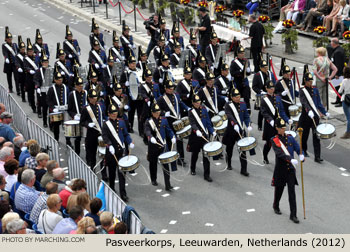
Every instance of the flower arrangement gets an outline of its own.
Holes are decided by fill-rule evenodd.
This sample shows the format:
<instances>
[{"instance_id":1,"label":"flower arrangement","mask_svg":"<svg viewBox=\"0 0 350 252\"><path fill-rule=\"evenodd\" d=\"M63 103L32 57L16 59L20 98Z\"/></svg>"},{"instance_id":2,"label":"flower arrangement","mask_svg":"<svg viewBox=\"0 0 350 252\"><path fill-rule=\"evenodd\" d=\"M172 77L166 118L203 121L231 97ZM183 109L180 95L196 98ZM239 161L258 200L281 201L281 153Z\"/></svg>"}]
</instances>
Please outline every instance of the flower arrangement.
<instances>
[{"instance_id":1,"label":"flower arrangement","mask_svg":"<svg viewBox=\"0 0 350 252\"><path fill-rule=\"evenodd\" d=\"M233 15L238 18L242 16L244 13L242 10L235 10L234 12L233 10Z\"/></svg>"},{"instance_id":2,"label":"flower arrangement","mask_svg":"<svg viewBox=\"0 0 350 252\"><path fill-rule=\"evenodd\" d=\"M222 5L219 5L215 7L215 12L217 13L221 13L227 9L226 7Z\"/></svg>"},{"instance_id":3,"label":"flower arrangement","mask_svg":"<svg viewBox=\"0 0 350 252\"><path fill-rule=\"evenodd\" d=\"M326 27L322 26L316 26L318 27L314 28L314 32L320 35L324 33L326 31Z\"/></svg>"},{"instance_id":4,"label":"flower arrangement","mask_svg":"<svg viewBox=\"0 0 350 252\"><path fill-rule=\"evenodd\" d=\"M347 31L343 33L343 38L347 40L349 40L350 38L350 30Z\"/></svg>"},{"instance_id":5,"label":"flower arrangement","mask_svg":"<svg viewBox=\"0 0 350 252\"><path fill-rule=\"evenodd\" d=\"M190 3L190 0L180 0L180 4L187 5Z\"/></svg>"},{"instance_id":6,"label":"flower arrangement","mask_svg":"<svg viewBox=\"0 0 350 252\"><path fill-rule=\"evenodd\" d=\"M283 26L286 28L290 28L294 26L295 24L295 22L293 20L289 19L283 21Z\"/></svg>"},{"instance_id":7,"label":"flower arrangement","mask_svg":"<svg viewBox=\"0 0 350 252\"><path fill-rule=\"evenodd\" d=\"M270 17L266 15L261 15L260 17L259 15L258 21L263 22L261 23L265 23L269 21L270 21Z\"/></svg>"},{"instance_id":8,"label":"flower arrangement","mask_svg":"<svg viewBox=\"0 0 350 252\"><path fill-rule=\"evenodd\" d=\"M208 3L205 1L200 1L197 5L200 7L208 7Z\"/></svg>"}]
</instances>

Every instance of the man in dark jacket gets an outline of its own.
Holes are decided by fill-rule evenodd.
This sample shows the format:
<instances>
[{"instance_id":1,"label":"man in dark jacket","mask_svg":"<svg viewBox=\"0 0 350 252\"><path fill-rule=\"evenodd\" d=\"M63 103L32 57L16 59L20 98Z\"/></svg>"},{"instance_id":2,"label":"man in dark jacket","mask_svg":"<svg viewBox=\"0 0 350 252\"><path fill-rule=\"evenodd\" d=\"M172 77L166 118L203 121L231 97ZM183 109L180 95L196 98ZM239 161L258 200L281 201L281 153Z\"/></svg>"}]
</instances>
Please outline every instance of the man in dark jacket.
<instances>
[{"instance_id":1,"label":"man in dark jacket","mask_svg":"<svg viewBox=\"0 0 350 252\"><path fill-rule=\"evenodd\" d=\"M331 60L337 68L338 70L336 74L335 79L339 80L339 77L343 76L343 71L345 60L345 52L343 48L339 45L339 41L338 38L334 38L331 40L331 44L330 44L333 49L332 54L329 54L329 56ZM336 105L334 106L336 107L341 107L342 105L339 97L337 95L336 97L336 101L331 103ZM338 91L340 87L339 83L335 88Z\"/></svg>"}]
</instances>

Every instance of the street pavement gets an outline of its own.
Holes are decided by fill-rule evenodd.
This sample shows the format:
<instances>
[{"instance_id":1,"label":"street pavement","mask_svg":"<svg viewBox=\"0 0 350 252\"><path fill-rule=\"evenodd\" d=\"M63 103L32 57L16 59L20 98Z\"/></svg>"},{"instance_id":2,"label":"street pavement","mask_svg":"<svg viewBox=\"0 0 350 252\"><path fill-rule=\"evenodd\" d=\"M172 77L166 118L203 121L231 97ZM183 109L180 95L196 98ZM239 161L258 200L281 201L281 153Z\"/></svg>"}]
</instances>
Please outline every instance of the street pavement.
<instances>
[{"instance_id":1,"label":"street pavement","mask_svg":"<svg viewBox=\"0 0 350 252\"><path fill-rule=\"evenodd\" d=\"M286 189L281 202L282 216L275 215L272 209L273 195L273 188L270 184L274 168L274 154L272 150L269 155L270 165L260 166L248 164L249 178L240 175L240 167L237 150L234 150L233 171L225 170L224 160L211 161L211 176L215 182L209 183L203 179L203 170L200 157L197 164L197 175L192 177L189 173L189 167L178 167L178 171L171 173L171 181L176 190L169 193L164 190L163 175L158 165L158 180L159 186L155 187L149 184L148 169L148 163L146 159L147 148L143 143L136 131L131 136L136 146L132 153L140 157L141 167L136 170L136 176L127 175L127 192L130 199L129 204L135 207L145 225L158 233L350 233L350 218L348 214L350 207L348 192L350 188L349 142L338 138L343 134L345 127L344 115L341 109L331 106L330 111L333 118L329 121L337 127L337 143L333 149L328 151L325 147L330 143L322 141L322 155L325 160L321 165L314 162L312 144L309 140L309 151L311 155L304 164L305 199L306 207L306 220L303 219L300 166L297 170L297 176L300 186L296 187L298 214L301 223L297 225L292 223L289 219L289 207ZM21 34L24 41L29 36L34 44L35 29L40 28L44 40L49 46L51 56L50 65L54 64L56 49L56 43L64 41L65 25L69 24L74 37L78 40L82 50L81 60L85 65L88 56L90 27L91 19L87 20L82 15L72 14L73 8L67 9L64 5L60 8L43 0L8 0L0 3L0 37L4 36L4 26L8 25L13 35ZM257 155L252 158L262 164L262 147L261 132L257 131L257 112L253 111L252 119L253 123L253 136L258 140ZM42 120L32 113L27 103L22 103L19 97L14 94L16 99L29 116L42 126ZM62 130L60 141L62 159L66 159L65 150L65 141ZM111 29L102 29L108 46L111 45ZM288 60L287 63L302 73L303 64ZM120 31L120 28L108 20L99 25L103 28L107 25ZM147 42L146 35L140 33L135 35L137 40ZM6 76L1 73L0 78L1 84L7 87ZM274 63L277 69L280 63L280 58L274 58ZM190 153L185 152L185 160L190 164ZM334 93L330 91L331 102L334 98ZM85 152L83 148L81 155L85 159ZM84 7L85 12L92 11ZM55 4L59 0L51 0ZM64 160L60 166L66 165ZM233 56L227 56L229 61ZM4 63L2 58L0 66ZM16 36L13 41L18 41Z\"/></svg>"}]
</instances>

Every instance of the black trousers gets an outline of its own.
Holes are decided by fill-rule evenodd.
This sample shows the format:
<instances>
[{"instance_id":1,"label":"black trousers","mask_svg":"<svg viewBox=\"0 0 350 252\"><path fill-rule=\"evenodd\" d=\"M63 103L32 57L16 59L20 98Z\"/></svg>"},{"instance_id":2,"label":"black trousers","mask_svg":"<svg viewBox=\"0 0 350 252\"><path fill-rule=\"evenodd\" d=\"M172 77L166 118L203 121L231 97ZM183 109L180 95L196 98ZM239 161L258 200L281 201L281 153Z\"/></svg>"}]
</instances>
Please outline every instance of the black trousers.
<instances>
[{"instance_id":1,"label":"black trousers","mask_svg":"<svg viewBox=\"0 0 350 252\"><path fill-rule=\"evenodd\" d=\"M143 137L143 132L144 132L142 123L140 119L142 115L143 107L143 101L141 100L130 100L129 103L130 109L128 113L129 123L130 130L131 129L133 129L135 111L137 111L138 123L138 127L139 135L142 135Z\"/></svg>"},{"instance_id":2,"label":"black trousers","mask_svg":"<svg viewBox=\"0 0 350 252\"><path fill-rule=\"evenodd\" d=\"M85 139L86 158L87 165L91 167L91 169L95 167L96 163L96 156L98 145L98 138L99 134L96 130L92 129L88 129L86 138Z\"/></svg>"},{"instance_id":3,"label":"black trousers","mask_svg":"<svg viewBox=\"0 0 350 252\"><path fill-rule=\"evenodd\" d=\"M18 83L20 90L22 101L25 101L25 89L26 81L26 77L25 73L18 73ZM18 89L17 92L18 94Z\"/></svg>"},{"instance_id":4,"label":"black trousers","mask_svg":"<svg viewBox=\"0 0 350 252\"><path fill-rule=\"evenodd\" d=\"M226 156L227 162L228 167L231 167L231 162L233 151L234 146L236 141L233 140L233 144L228 145L226 146L226 150L227 158ZM240 155L241 171L239 172L244 173L248 172L247 171L247 160L246 153L244 150Z\"/></svg>"},{"instance_id":5,"label":"black trousers","mask_svg":"<svg viewBox=\"0 0 350 252\"><path fill-rule=\"evenodd\" d=\"M20 91L20 90L18 82L18 75L17 73L15 64L11 63L10 62L8 69L7 67L6 73L8 85L9 90L12 92L13 90L12 74L13 74L14 82L15 80L16 91L19 95Z\"/></svg>"},{"instance_id":6,"label":"black trousers","mask_svg":"<svg viewBox=\"0 0 350 252\"><path fill-rule=\"evenodd\" d=\"M48 106L46 100L46 93L42 92L41 92L40 96L37 92L37 111L38 115L42 114L43 116L43 124L47 124Z\"/></svg>"},{"instance_id":7,"label":"black trousers","mask_svg":"<svg viewBox=\"0 0 350 252\"><path fill-rule=\"evenodd\" d=\"M341 103L339 96L336 95L336 101L337 103ZM339 86L335 87L336 91L338 92L340 88L340 84Z\"/></svg>"},{"instance_id":8,"label":"black trousers","mask_svg":"<svg viewBox=\"0 0 350 252\"><path fill-rule=\"evenodd\" d=\"M200 41L201 51L202 55L205 55L206 48L209 46L210 42L210 34L206 35L200 37Z\"/></svg>"},{"instance_id":9,"label":"black trousers","mask_svg":"<svg viewBox=\"0 0 350 252\"><path fill-rule=\"evenodd\" d=\"M263 126L263 116L259 108L258 117L258 128L262 128Z\"/></svg>"},{"instance_id":10,"label":"black trousers","mask_svg":"<svg viewBox=\"0 0 350 252\"><path fill-rule=\"evenodd\" d=\"M51 123L52 125L53 130L54 134L54 137L56 141L59 141L59 137L60 129L61 121L57 122L53 122Z\"/></svg>"},{"instance_id":11,"label":"black trousers","mask_svg":"<svg viewBox=\"0 0 350 252\"><path fill-rule=\"evenodd\" d=\"M250 101L251 91L249 86L243 86L243 84L239 87L238 88L240 93L242 98L243 98L245 103L246 103L249 114L251 114L251 110Z\"/></svg>"},{"instance_id":12,"label":"black trousers","mask_svg":"<svg viewBox=\"0 0 350 252\"><path fill-rule=\"evenodd\" d=\"M289 174L287 178L288 193L290 209L290 216L293 217L295 216L296 217L297 208L296 204L295 185L295 175L293 174ZM284 189L285 186L275 186L274 199L273 207L276 209L279 209L279 203L283 193Z\"/></svg>"},{"instance_id":13,"label":"black trousers","mask_svg":"<svg viewBox=\"0 0 350 252\"><path fill-rule=\"evenodd\" d=\"M27 73L26 80L26 89L28 97L28 101L30 105L33 110L36 110L35 97L35 85L33 81L33 77L28 74Z\"/></svg>"},{"instance_id":14,"label":"black trousers","mask_svg":"<svg viewBox=\"0 0 350 252\"><path fill-rule=\"evenodd\" d=\"M74 148L75 152L79 155L80 153L81 137L77 137L73 138L74 140ZM66 137L66 144L73 148L72 146L71 139L70 137Z\"/></svg>"},{"instance_id":15,"label":"black trousers","mask_svg":"<svg viewBox=\"0 0 350 252\"><path fill-rule=\"evenodd\" d=\"M109 184L111 188L115 191L115 186L116 172L118 172L119 188L119 192L120 196L126 196L125 183L125 173L120 171L116 161L113 155L112 156L108 149L107 147L106 152L106 157L105 155L106 160L106 164L108 168L109 176ZM120 151L115 153L116 158L119 160L123 155L123 151Z\"/></svg>"},{"instance_id":16,"label":"black trousers","mask_svg":"<svg viewBox=\"0 0 350 252\"><path fill-rule=\"evenodd\" d=\"M272 146L271 145L270 141L266 141L263 148L263 154L264 160L268 160L268 154L271 149Z\"/></svg>"},{"instance_id":17,"label":"black trousers","mask_svg":"<svg viewBox=\"0 0 350 252\"><path fill-rule=\"evenodd\" d=\"M208 178L210 175L210 162L208 158L208 157L205 156L203 152L202 151L203 158L204 176L204 178ZM198 159L199 152L192 152L191 157L191 171L194 172L195 172L196 168L196 163Z\"/></svg>"},{"instance_id":18,"label":"black trousers","mask_svg":"<svg viewBox=\"0 0 350 252\"><path fill-rule=\"evenodd\" d=\"M154 157L151 157L149 161L149 168L151 177L151 181L157 181L157 167L158 159L155 155ZM170 175L169 164L164 164L166 165L162 165L164 178L165 188L169 188L171 187L170 180Z\"/></svg>"},{"instance_id":19,"label":"black trousers","mask_svg":"<svg viewBox=\"0 0 350 252\"><path fill-rule=\"evenodd\" d=\"M254 70L255 74L256 73L260 71L259 63L260 65L260 56L262 49L262 47L251 47L251 53L253 58Z\"/></svg>"},{"instance_id":20,"label":"black trousers","mask_svg":"<svg viewBox=\"0 0 350 252\"><path fill-rule=\"evenodd\" d=\"M320 158L321 154L321 146L319 137L316 134L316 129L313 127L303 127L302 142L302 147L305 152L308 150L307 141L309 136L310 130L310 128L311 128L313 137L313 141L314 153L315 158Z\"/></svg>"}]
</instances>

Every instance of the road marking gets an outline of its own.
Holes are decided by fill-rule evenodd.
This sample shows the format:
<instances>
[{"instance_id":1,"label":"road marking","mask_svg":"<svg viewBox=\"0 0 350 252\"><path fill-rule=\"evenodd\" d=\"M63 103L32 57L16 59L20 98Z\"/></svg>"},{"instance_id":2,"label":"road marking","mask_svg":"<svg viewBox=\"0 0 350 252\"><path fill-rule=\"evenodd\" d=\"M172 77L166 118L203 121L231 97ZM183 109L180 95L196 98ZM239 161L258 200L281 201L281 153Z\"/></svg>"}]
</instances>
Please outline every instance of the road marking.
<instances>
[{"instance_id":1,"label":"road marking","mask_svg":"<svg viewBox=\"0 0 350 252\"><path fill-rule=\"evenodd\" d=\"M12 13L8 14L11 16L14 14Z\"/></svg>"},{"instance_id":2,"label":"road marking","mask_svg":"<svg viewBox=\"0 0 350 252\"><path fill-rule=\"evenodd\" d=\"M61 16L56 19L62 19L64 17L62 16Z\"/></svg>"},{"instance_id":3,"label":"road marking","mask_svg":"<svg viewBox=\"0 0 350 252\"><path fill-rule=\"evenodd\" d=\"M138 173L132 173L129 175L134 176L138 175L136 174Z\"/></svg>"},{"instance_id":4,"label":"road marking","mask_svg":"<svg viewBox=\"0 0 350 252\"><path fill-rule=\"evenodd\" d=\"M245 211L250 212L255 212L255 209L248 209Z\"/></svg>"},{"instance_id":5,"label":"road marking","mask_svg":"<svg viewBox=\"0 0 350 252\"><path fill-rule=\"evenodd\" d=\"M125 186L128 186L128 183L126 183Z\"/></svg>"},{"instance_id":6,"label":"road marking","mask_svg":"<svg viewBox=\"0 0 350 252\"><path fill-rule=\"evenodd\" d=\"M182 214L185 215L191 214L191 212L189 211L183 211Z\"/></svg>"},{"instance_id":7,"label":"road marking","mask_svg":"<svg viewBox=\"0 0 350 252\"><path fill-rule=\"evenodd\" d=\"M341 175L346 177L350 176L350 175L346 173L342 173Z\"/></svg>"},{"instance_id":8,"label":"road marking","mask_svg":"<svg viewBox=\"0 0 350 252\"><path fill-rule=\"evenodd\" d=\"M348 170L342 167L340 167L339 170L344 171Z\"/></svg>"},{"instance_id":9,"label":"road marking","mask_svg":"<svg viewBox=\"0 0 350 252\"><path fill-rule=\"evenodd\" d=\"M28 30L28 29L32 29L31 28L29 25L28 27L24 28Z\"/></svg>"},{"instance_id":10,"label":"road marking","mask_svg":"<svg viewBox=\"0 0 350 252\"><path fill-rule=\"evenodd\" d=\"M61 158L60 161L63 162L65 160Z\"/></svg>"},{"instance_id":11,"label":"road marking","mask_svg":"<svg viewBox=\"0 0 350 252\"><path fill-rule=\"evenodd\" d=\"M255 195L253 193L248 191L248 192L245 193L250 196Z\"/></svg>"},{"instance_id":12,"label":"road marking","mask_svg":"<svg viewBox=\"0 0 350 252\"><path fill-rule=\"evenodd\" d=\"M162 233L164 233L162 234L167 233L168 230L167 229L163 229L159 232Z\"/></svg>"},{"instance_id":13,"label":"road marking","mask_svg":"<svg viewBox=\"0 0 350 252\"><path fill-rule=\"evenodd\" d=\"M115 183L119 183L119 180L115 180Z\"/></svg>"},{"instance_id":14,"label":"road marking","mask_svg":"<svg viewBox=\"0 0 350 252\"><path fill-rule=\"evenodd\" d=\"M177 223L177 221L176 220L172 220L168 223L171 225L173 225Z\"/></svg>"},{"instance_id":15,"label":"road marking","mask_svg":"<svg viewBox=\"0 0 350 252\"><path fill-rule=\"evenodd\" d=\"M172 189L176 190L180 189L180 187L175 187Z\"/></svg>"},{"instance_id":16,"label":"road marking","mask_svg":"<svg viewBox=\"0 0 350 252\"><path fill-rule=\"evenodd\" d=\"M41 19L43 20L40 20L40 22L44 22L46 20Z\"/></svg>"},{"instance_id":17,"label":"road marking","mask_svg":"<svg viewBox=\"0 0 350 252\"><path fill-rule=\"evenodd\" d=\"M161 196L165 198L166 197L170 196L171 195L167 193L162 195Z\"/></svg>"},{"instance_id":18,"label":"road marking","mask_svg":"<svg viewBox=\"0 0 350 252\"><path fill-rule=\"evenodd\" d=\"M223 163L218 162L214 164L217 166L218 166L222 164Z\"/></svg>"},{"instance_id":19,"label":"road marking","mask_svg":"<svg viewBox=\"0 0 350 252\"><path fill-rule=\"evenodd\" d=\"M157 189L156 192L158 192L158 193L163 191L161 190L163 189Z\"/></svg>"},{"instance_id":20,"label":"road marking","mask_svg":"<svg viewBox=\"0 0 350 252\"><path fill-rule=\"evenodd\" d=\"M215 225L211 223L206 223L205 226L212 227Z\"/></svg>"}]
</instances>

